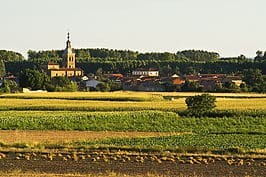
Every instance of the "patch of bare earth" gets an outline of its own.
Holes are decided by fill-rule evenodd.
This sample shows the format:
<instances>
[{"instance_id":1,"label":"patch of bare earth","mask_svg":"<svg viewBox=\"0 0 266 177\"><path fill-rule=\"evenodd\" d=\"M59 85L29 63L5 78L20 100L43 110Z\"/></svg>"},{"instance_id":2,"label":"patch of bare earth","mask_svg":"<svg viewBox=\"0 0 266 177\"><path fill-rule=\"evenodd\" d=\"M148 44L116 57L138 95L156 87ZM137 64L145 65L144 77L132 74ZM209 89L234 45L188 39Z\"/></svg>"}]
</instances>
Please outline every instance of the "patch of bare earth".
<instances>
[{"instance_id":1,"label":"patch of bare earth","mask_svg":"<svg viewBox=\"0 0 266 177\"><path fill-rule=\"evenodd\" d=\"M265 166L261 165L265 163L265 159L251 159L253 160L243 159L243 163L239 164L240 160L234 159L234 164L228 164L228 160L209 159L207 164L202 162L196 163L195 158L187 157L177 158L173 161L164 159L164 156L157 156L157 160L153 160L154 155L132 155L124 156L121 154L113 154L109 156L106 154L88 154L84 159L79 156L76 160L74 156L71 158L67 158L67 154L56 155L53 159L49 159L48 154L39 154L35 155L31 154L30 158L26 157L30 154L26 153L22 157L20 153L9 152L5 154L5 158L0 159L0 176L24 176L45 176L49 177L54 175L55 176L75 176L119 176L140 176L150 176L147 174L154 174L150 177L156 176L179 177L191 176L196 177L201 176L212 177L216 176L220 177L225 176L235 177L239 176L244 177L265 177ZM63 160L65 156L67 159ZM190 162L194 159L193 163Z\"/></svg>"},{"instance_id":2,"label":"patch of bare earth","mask_svg":"<svg viewBox=\"0 0 266 177\"><path fill-rule=\"evenodd\" d=\"M171 132L173 133L165 132L123 132L101 131L51 131L47 130L43 131L35 130L0 130L0 142L3 142L8 144L17 143L32 143L39 142L37 143L46 142L53 142L51 143L60 142L66 142L80 140L92 140L108 138L122 137L127 137L131 138L138 137L149 137L164 136L177 135L184 134L186 133L181 133Z\"/></svg>"},{"instance_id":3,"label":"patch of bare earth","mask_svg":"<svg viewBox=\"0 0 266 177\"><path fill-rule=\"evenodd\" d=\"M17 171L13 171L15 172L4 173L0 173L0 177L26 177L24 176L31 177L165 177L161 175L149 174L151 173L141 175L137 175L131 176L133 175L118 174L114 172L109 172L105 174L69 174L59 174L43 173L27 172L25 173ZM195 176L192 177L200 177L195 175ZM187 177L185 176L179 176L182 177Z\"/></svg>"}]
</instances>

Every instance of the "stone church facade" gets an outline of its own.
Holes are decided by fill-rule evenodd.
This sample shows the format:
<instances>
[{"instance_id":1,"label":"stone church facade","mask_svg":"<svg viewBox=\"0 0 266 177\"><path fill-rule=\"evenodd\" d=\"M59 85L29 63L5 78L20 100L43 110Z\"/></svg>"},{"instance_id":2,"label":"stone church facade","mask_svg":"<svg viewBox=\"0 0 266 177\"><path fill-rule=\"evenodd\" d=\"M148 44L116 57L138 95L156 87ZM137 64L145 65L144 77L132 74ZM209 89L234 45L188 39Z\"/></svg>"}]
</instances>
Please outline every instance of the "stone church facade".
<instances>
[{"instance_id":1,"label":"stone church facade","mask_svg":"<svg viewBox=\"0 0 266 177\"><path fill-rule=\"evenodd\" d=\"M72 50L71 45L71 43L69 39L69 32L68 34L66 45L66 47L63 53L63 58L62 67L59 66L59 64L52 62L48 62L47 66L46 67L47 72L50 77L64 76L65 77L79 77L83 76L83 70L79 68L76 68L75 54Z\"/></svg>"}]
</instances>

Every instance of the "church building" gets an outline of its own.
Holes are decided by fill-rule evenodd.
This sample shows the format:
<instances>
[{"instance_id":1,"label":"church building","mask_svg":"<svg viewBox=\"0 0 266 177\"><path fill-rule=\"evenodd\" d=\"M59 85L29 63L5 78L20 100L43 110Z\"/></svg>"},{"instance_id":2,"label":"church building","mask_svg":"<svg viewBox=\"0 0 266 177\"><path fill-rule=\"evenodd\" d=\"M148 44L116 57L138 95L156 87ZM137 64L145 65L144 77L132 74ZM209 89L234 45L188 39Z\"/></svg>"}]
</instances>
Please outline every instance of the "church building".
<instances>
[{"instance_id":1,"label":"church building","mask_svg":"<svg viewBox=\"0 0 266 177\"><path fill-rule=\"evenodd\" d=\"M62 57L63 59L62 66L60 69L59 64L52 62L48 62L46 69L49 76L52 77L60 76L71 77L79 77L83 76L83 70L79 68L76 68L75 55L76 54L72 51L71 44L71 43L69 39L69 32L68 35L65 49Z\"/></svg>"}]
</instances>

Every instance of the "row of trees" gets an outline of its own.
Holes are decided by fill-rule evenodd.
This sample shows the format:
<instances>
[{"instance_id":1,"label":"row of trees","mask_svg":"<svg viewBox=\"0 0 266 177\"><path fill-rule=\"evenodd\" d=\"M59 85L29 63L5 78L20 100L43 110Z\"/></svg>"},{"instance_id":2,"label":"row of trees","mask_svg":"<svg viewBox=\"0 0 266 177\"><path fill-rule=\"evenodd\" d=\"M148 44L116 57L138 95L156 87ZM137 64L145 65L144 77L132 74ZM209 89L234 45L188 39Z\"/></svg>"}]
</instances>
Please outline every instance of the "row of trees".
<instances>
[{"instance_id":1,"label":"row of trees","mask_svg":"<svg viewBox=\"0 0 266 177\"><path fill-rule=\"evenodd\" d=\"M136 51L126 50L118 50L99 48L94 49L73 49L76 54L77 62L92 61L123 61L130 60L167 61L207 61L230 60L244 61L248 59L243 55L237 57L225 58L219 58L219 54L215 52L212 52L200 50L189 50L179 51L176 53L163 52L163 53L156 52L148 53L140 53ZM52 50L40 51L28 50L28 60L38 62L46 62L52 60L58 62L60 62L62 59L63 50ZM18 61L22 61L26 59L18 52L4 50L0 50L0 60L3 60L5 62ZM265 61L266 57L266 52L261 51L257 51L256 54L255 61Z\"/></svg>"},{"instance_id":2,"label":"row of trees","mask_svg":"<svg viewBox=\"0 0 266 177\"><path fill-rule=\"evenodd\" d=\"M124 61L112 62L108 61L104 62L95 61L87 62L81 62L76 65L80 67L87 73L95 73L98 68L102 68L105 73L116 73L129 74L134 70L138 68L158 68L160 71L160 75L184 74L194 74L199 73L206 74L210 73L237 74L241 73L245 69L259 69L263 71L263 74L266 74L266 62L260 63L255 62L251 61L241 62L222 61L210 62L204 62L172 61L153 61L155 60L147 61L138 61L135 60L131 61Z\"/></svg>"},{"instance_id":3,"label":"row of trees","mask_svg":"<svg viewBox=\"0 0 266 177\"><path fill-rule=\"evenodd\" d=\"M77 58L77 66L82 68L87 73L95 73L98 68L102 68L105 73L118 73L127 74L138 68L156 68L160 70L160 74L164 75L179 74L211 73L216 73L235 74L249 68L262 70L264 75L266 73L266 60L257 62L260 59L252 60L246 59L245 56L241 56L234 58L228 58L228 60L224 58L219 60L219 54L214 52L210 52L195 50L188 50L175 53L177 54L169 53L140 53L132 51L124 50L94 49L79 49L75 50ZM31 50L28 53L29 57L28 61L23 59L22 55L17 55L21 57L13 57L15 59L10 59L17 54L16 52L4 51L2 49L2 55L0 55L0 72L4 70L1 66L1 60L6 64L6 72L17 74L21 69L30 68L38 69L39 66L49 61L53 61L58 63L62 63L62 50L40 51L36 52Z\"/></svg>"},{"instance_id":4,"label":"row of trees","mask_svg":"<svg viewBox=\"0 0 266 177\"><path fill-rule=\"evenodd\" d=\"M104 73L121 73L125 75L130 74L134 70L138 68L158 68L160 72L160 75L166 75L164 76L175 74L193 74L200 73L204 74L213 73L218 74L216 73L231 74L240 74L243 70L248 69L257 69L261 70L264 75L266 74L266 62L256 62L248 60L244 62L230 61L225 60L221 61L211 62L191 62L185 61L181 62L177 61L153 61L155 60L150 61L132 60L133 61L127 60L129 61L98 61L78 62L77 66L83 69L86 74L91 73L95 73L101 67ZM18 74L20 70L28 68L35 69L39 69L41 65L39 62L27 61L22 61L18 62L5 62L6 71L14 74Z\"/></svg>"},{"instance_id":5,"label":"row of trees","mask_svg":"<svg viewBox=\"0 0 266 177\"><path fill-rule=\"evenodd\" d=\"M102 49L73 49L76 54L76 58L78 62L91 61L89 60L110 61L115 61L138 60L144 60L167 61L215 61L219 59L219 55L218 53L199 50L190 50L180 51L176 53L171 53L167 52L159 53L154 52L152 53L141 53L133 51L127 50L122 50ZM61 56L62 56L63 50L38 51L28 50L28 57L29 61L33 61L46 62L52 60L56 61L60 60Z\"/></svg>"}]
</instances>

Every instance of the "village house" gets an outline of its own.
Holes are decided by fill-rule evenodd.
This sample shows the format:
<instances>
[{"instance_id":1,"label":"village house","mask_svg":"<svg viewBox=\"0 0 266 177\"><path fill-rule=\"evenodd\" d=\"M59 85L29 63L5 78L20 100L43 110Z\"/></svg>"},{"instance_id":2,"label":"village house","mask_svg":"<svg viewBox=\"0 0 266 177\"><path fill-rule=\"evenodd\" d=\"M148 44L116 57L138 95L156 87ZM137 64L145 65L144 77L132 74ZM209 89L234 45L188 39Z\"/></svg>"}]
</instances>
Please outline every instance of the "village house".
<instances>
[{"instance_id":1,"label":"village house","mask_svg":"<svg viewBox=\"0 0 266 177\"><path fill-rule=\"evenodd\" d=\"M229 77L225 77L222 81L222 83L231 83L237 86L240 86L241 84L245 84L244 83L241 77L239 76L227 76Z\"/></svg>"},{"instance_id":2,"label":"village house","mask_svg":"<svg viewBox=\"0 0 266 177\"><path fill-rule=\"evenodd\" d=\"M216 90L217 86L217 85L226 83L233 84L237 86L240 86L243 82L241 77L239 76L228 76L225 74L200 74L196 75L189 75L185 76L185 80L187 80L191 82L198 82L202 89L202 91L212 91Z\"/></svg>"},{"instance_id":3,"label":"village house","mask_svg":"<svg viewBox=\"0 0 266 177\"><path fill-rule=\"evenodd\" d=\"M97 80L93 78L88 80L85 82L86 89L87 87L89 90L93 88L94 90L96 87L99 83L104 83L102 82Z\"/></svg>"},{"instance_id":4,"label":"village house","mask_svg":"<svg viewBox=\"0 0 266 177\"><path fill-rule=\"evenodd\" d=\"M132 72L132 76L145 76L154 77L158 77L159 75L159 71L160 70L151 68L149 69L139 69L135 70Z\"/></svg>"},{"instance_id":5,"label":"village house","mask_svg":"<svg viewBox=\"0 0 266 177\"><path fill-rule=\"evenodd\" d=\"M121 83L124 76L121 74L104 74L104 77L110 80L115 83Z\"/></svg>"},{"instance_id":6,"label":"village house","mask_svg":"<svg viewBox=\"0 0 266 177\"><path fill-rule=\"evenodd\" d=\"M179 76L175 74L169 77L161 77L161 81L165 83L176 85L179 85L180 86L184 84L185 82L185 80Z\"/></svg>"},{"instance_id":7,"label":"village house","mask_svg":"<svg viewBox=\"0 0 266 177\"><path fill-rule=\"evenodd\" d=\"M158 77L149 77L142 76L138 77L128 77L123 79L123 81L122 86L123 90L142 91L164 91L164 87L165 86L161 85L160 80Z\"/></svg>"}]
</instances>

